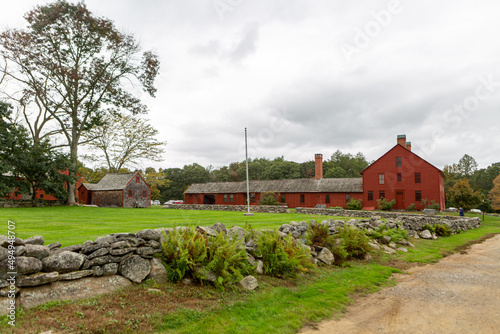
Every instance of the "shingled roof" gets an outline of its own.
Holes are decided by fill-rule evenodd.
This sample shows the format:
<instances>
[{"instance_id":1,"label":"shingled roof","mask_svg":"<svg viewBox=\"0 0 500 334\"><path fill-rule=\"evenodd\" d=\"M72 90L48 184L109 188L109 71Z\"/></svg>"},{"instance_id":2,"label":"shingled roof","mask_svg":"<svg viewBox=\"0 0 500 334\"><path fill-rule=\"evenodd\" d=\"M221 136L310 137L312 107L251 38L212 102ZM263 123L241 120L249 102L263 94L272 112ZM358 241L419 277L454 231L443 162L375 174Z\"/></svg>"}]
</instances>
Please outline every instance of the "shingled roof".
<instances>
[{"instance_id":1,"label":"shingled roof","mask_svg":"<svg viewBox=\"0 0 500 334\"><path fill-rule=\"evenodd\" d=\"M282 193L305 193L310 192L333 193L362 193L362 178L325 178L318 180L309 178L307 179L266 180L253 181L249 181L249 186L250 192L259 192L261 193L271 191ZM222 182L200 183L192 184L185 192L185 194L242 193L246 193L246 181L241 182Z\"/></svg>"},{"instance_id":2,"label":"shingled roof","mask_svg":"<svg viewBox=\"0 0 500 334\"><path fill-rule=\"evenodd\" d=\"M133 178L136 173L108 173L96 184L84 183L83 185L90 191L99 191L116 190L120 190L124 189L128 182Z\"/></svg>"}]
</instances>

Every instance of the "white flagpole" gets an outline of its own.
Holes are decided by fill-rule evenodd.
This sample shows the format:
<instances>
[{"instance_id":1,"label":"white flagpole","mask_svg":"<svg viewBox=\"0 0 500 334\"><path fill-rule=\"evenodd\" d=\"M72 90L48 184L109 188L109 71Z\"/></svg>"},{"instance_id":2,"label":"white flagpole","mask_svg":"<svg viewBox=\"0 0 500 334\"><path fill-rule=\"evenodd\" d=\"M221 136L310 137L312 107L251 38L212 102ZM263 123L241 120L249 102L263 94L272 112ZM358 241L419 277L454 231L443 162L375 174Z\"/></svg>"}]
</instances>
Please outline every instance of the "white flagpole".
<instances>
[{"instance_id":1,"label":"white flagpole","mask_svg":"<svg viewBox=\"0 0 500 334\"><path fill-rule=\"evenodd\" d=\"M247 136L247 128L245 128L245 141L246 161L246 178L247 198L247 213L244 214L247 216L253 216L253 213L250 212L250 203L249 184L249 179L248 160L248 155Z\"/></svg>"}]
</instances>

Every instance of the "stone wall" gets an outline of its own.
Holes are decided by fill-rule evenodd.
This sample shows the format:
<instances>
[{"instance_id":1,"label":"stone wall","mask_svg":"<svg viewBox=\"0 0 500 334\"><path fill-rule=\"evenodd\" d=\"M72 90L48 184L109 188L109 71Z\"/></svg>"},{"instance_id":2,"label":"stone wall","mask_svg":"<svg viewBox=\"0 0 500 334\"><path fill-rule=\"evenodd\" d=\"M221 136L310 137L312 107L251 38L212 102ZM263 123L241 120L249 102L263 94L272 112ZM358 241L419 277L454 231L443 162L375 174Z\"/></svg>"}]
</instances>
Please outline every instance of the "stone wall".
<instances>
[{"instance_id":1,"label":"stone wall","mask_svg":"<svg viewBox=\"0 0 500 334\"><path fill-rule=\"evenodd\" d=\"M161 233L156 230L147 229L136 233L116 233L77 245L61 248L61 243L57 242L46 246L43 236L35 236L23 240L19 238L11 239L0 235L0 314L5 314L7 308L2 306L8 305L13 298L8 298L15 295L16 307L20 305L26 308L32 307L53 300L58 300L88 297L107 292L135 283L139 283L148 278L154 279L160 282L165 280L165 269L160 259L153 255L161 253Z\"/></svg>"},{"instance_id":2,"label":"stone wall","mask_svg":"<svg viewBox=\"0 0 500 334\"><path fill-rule=\"evenodd\" d=\"M34 207L55 206L60 206L65 204L63 203L62 203L58 201L41 200L39 199L34 202L31 200L20 200L4 199L0 199L0 208L22 207Z\"/></svg>"},{"instance_id":3,"label":"stone wall","mask_svg":"<svg viewBox=\"0 0 500 334\"><path fill-rule=\"evenodd\" d=\"M168 205L164 205L163 208L170 209L198 210L209 210L226 211L230 211L247 212L247 205L220 205L198 204L181 204L183 205L175 204L170 204ZM288 207L281 206L267 205L250 205L250 212L271 213L290 213Z\"/></svg>"},{"instance_id":4,"label":"stone wall","mask_svg":"<svg viewBox=\"0 0 500 334\"><path fill-rule=\"evenodd\" d=\"M454 233L471 229L481 226L481 221L479 217L465 217L441 215L412 214L396 212L378 212L355 210L327 209L313 208L297 208L295 212L303 214L328 215L333 216L365 218L357 221L367 222L371 220L377 221L383 218L396 222L401 223L402 227L403 228L410 232L417 232L422 231L422 225L429 224L431 225L444 223L450 226L450 227Z\"/></svg>"}]
</instances>

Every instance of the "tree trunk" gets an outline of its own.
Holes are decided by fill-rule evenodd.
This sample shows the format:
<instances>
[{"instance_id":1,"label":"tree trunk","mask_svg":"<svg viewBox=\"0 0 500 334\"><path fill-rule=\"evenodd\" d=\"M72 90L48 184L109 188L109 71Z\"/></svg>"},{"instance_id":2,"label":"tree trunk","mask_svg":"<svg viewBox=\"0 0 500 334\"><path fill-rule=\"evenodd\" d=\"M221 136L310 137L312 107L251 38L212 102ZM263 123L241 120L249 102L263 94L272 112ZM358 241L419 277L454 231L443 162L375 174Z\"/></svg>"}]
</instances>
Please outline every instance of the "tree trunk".
<instances>
[{"instance_id":1,"label":"tree trunk","mask_svg":"<svg viewBox=\"0 0 500 334\"><path fill-rule=\"evenodd\" d=\"M69 176L76 176L77 170L78 145L78 141L79 139L77 135L73 129L72 138L72 142L70 146L70 151L71 167L69 170ZM71 178L69 183L68 190L69 194L68 199L68 205L73 207L76 203L76 198L75 194L76 190L76 179Z\"/></svg>"}]
</instances>

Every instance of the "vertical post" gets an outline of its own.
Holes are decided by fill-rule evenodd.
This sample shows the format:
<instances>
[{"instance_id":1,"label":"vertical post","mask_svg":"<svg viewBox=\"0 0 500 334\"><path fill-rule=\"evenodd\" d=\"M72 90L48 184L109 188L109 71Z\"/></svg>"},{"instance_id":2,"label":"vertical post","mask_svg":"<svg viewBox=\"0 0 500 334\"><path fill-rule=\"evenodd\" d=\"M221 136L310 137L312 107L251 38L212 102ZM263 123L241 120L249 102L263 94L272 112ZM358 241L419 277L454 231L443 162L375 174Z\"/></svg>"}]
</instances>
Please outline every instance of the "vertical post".
<instances>
[{"instance_id":1,"label":"vertical post","mask_svg":"<svg viewBox=\"0 0 500 334\"><path fill-rule=\"evenodd\" d=\"M246 179L247 199L247 213L243 214L246 216L253 216L253 215L250 211L250 204L249 185L249 179L248 160L248 155L247 136L247 128L245 128L245 143L246 163Z\"/></svg>"}]
</instances>

